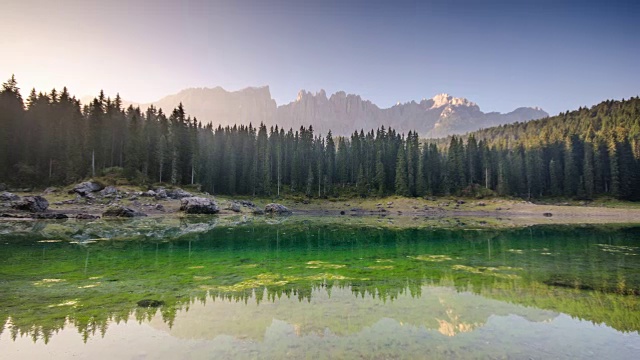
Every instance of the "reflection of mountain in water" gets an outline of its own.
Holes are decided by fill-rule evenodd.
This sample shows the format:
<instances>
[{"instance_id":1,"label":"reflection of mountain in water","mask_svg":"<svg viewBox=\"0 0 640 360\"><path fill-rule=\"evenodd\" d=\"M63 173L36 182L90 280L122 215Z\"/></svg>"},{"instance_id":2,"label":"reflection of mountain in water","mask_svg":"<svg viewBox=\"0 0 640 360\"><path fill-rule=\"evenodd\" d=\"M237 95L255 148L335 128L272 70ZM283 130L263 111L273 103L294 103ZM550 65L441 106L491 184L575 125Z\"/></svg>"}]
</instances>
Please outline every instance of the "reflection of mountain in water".
<instances>
[{"instance_id":1,"label":"reflection of mountain in water","mask_svg":"<svg viewBox=\"0 0 640 360\"><path fill-rule=\"evenodd\" d=\"M396 230L334 224L317 224L291 221L287 224L269 225L254 223L232 227L219 226L174 238L145 239L144 235L126 240L102 241L82 245L66 240L50 243L52 233L71 234L59 223L51 223L32 235L6 237L0 264L0 324L10 320L12 325L3 330L12 337L27 336L46 341L68 324L75 326L85 339L106 332L110 324L135 318L139 322L158 321L157 315L174 331L179 331L186 308L195 309L205 304L231 308L225 314L236 313L238 334L255 327L250 337L261 338L274 317L297 327L301 333L316 333L329 329L335 334L348 334L387 318L450 335L471 331L483 326L492 314L519 314L525 317L545 310L566 314L624 331L640 331L640 298L636 296L638 285L637 228L555 227L481 231L412 229ZM165 305L158 309L136 308L136 302L149 298L164 301ZM472 298L490 308L474 308L471 312L463 300ZM171 229L200 228L197 224L171 225ZM343 323L343 319L350 319L353 330ZM100 229L89 227L87 231L99 233ZM432 312L421 311L420 303ZM525 312L519 305L531 307ZM109 224L114 230L120 223ZM272 317L261 318L261 312Z\"/></svg>"},{"instance_id":2,"label":"reflection of mountain in water","mask_svg":"<svg viewBox=\"0 0 640 360\"><path fill-rule=\"evenodd\" d=\"M432 286L422 286L421 296L413 297L406 291L391 302L369 296L363 297L354 296L350 288L333 288L330 294L326 289L316 289L312 293L309 301L299 301L293 298L283 297L271 302L256 303L252 301L246 303L221 299L192 303L188 307L188 311L178 311L170 326L160 317L155 317L150 323L153 327L167 331L173 336L188 339L212 339L221 335L228 335L242 339L262 340L274 318L292 325L298 336L313 334L322 334L328 331L335 335L342 336L360 332L386 318L393 319L400 324L437 331L447 336L452 336L462 332L468 332L482 326L490 316L515 314L535 322L547 321L555 317L557 313L530 307L524 307L487 298L467 292L459 292L452 287Z\"/></svg>"}]
</instances>

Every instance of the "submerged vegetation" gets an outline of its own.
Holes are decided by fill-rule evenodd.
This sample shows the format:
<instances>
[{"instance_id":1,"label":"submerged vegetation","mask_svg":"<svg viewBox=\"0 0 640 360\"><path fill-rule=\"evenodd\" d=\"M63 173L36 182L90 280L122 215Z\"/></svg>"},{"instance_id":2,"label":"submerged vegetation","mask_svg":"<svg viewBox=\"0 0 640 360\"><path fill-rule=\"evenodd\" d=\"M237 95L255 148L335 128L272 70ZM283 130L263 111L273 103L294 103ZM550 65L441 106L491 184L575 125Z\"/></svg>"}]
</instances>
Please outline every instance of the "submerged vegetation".
<instances>
[{"instance_id":1,"label":"submerged vegetation","mask_svg":"<svg viewBox=\"0 0 640 360\"><path fill-rule=\"evenodd\" d=\"M637 294L640 289L640 253L637 227L551 226L500 230L394 229L300 221L279 224L251 223L233 226L218 226L179 237L152 237L131 235L127 240L96 239L79 241L52 238L40 232L15 233L1 236L3 257L0 261L2 280L0 318L13 338L26 335L47 341L60 329L72 323L86 340L93 335L108 332L109 323L126 321L132 316L139 321L148 321L158 312L169 327L175 324L177 314L196 305L210 302L255 303L258 307L290 299L306 303L333 293L352 294L358 302L369 298L392 303L408 297L419 299L444 290L481 295L486 298L563 313L625 331L640 332L640 305ZM413 314L403 321L432 328L445 326L432 317ZM301 323L317 321L339 333L339 318L305 315ZM479 326L487 319L475 313L473 323ZM363 313L358 321L376 321ZM159 305L139 307L141 301ZM456 332L462 328L450 324Z\"/></svg>"},{"instance_id":2,"label":"submerged vegetation","mask_svg":"<svg viewBox=\"0 0 640 360\"><path fill-rule=\"evenodd\" d=\"M33 90L24 102L14 77L0 89L0 181L19 186L67 185L83 178L102 174L121 173L135 183L146 184L161 182L180 185L200 184L203 190L213 194L277 196L286 193L322 198L345 194L365 197L395 194L405 196L456 195L481 197L494 194L528 198L557 197L588 199L604 195L626 200L639 200L640 188L635 185L640 177L640 98L632 98L626 101L607 101L595 106L536 121L487 129L462 138L454 137L444 143L435 141L420 142L418 133L399 134L391 128L354 132L351 138L316 135L311 126L298 129L267 128L262 124L215 128L188 116L182 105L168 113L150 106L145 112L131 106L124 109L119 95L113 100L102 94L88 104L82 104L65 89L61 92L37 93Z\"/></svg>"}]
</instances>

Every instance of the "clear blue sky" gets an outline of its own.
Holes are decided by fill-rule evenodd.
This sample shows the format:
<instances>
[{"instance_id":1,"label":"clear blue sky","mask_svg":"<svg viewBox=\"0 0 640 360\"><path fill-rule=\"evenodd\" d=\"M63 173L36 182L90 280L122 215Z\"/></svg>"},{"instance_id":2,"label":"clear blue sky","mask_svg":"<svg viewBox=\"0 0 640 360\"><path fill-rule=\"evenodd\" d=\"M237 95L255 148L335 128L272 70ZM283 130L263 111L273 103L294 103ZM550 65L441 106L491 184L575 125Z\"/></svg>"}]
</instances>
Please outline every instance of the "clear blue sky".
<instances>
[{"instance_id":1,"label":"clear blue sky","mask_svg":"<svg viewBox=\"0 0 640 360\"><path fill-rule=\"evenodd\" d=\"M76 96L95 95L101 89L112 96L118 91L127 101L148 102L188 87L222 87L233 91L248 86L269 85L278 105L294 100L300 88L314 92L322 88L331 93L341 90L361 95L382 107L388 107L399 101L419 100L443 92L475 101L485 111L509 111L520 106L540 106L552 114L613 98L617 99L640 95L640 1L461 1L304 1L150 1L98 1L62 0L54 1L11 0L2 5L0 75L6 79L14 72L25 95L32 86L41 91L66 85Z\"/></svg>"}]
</instances>

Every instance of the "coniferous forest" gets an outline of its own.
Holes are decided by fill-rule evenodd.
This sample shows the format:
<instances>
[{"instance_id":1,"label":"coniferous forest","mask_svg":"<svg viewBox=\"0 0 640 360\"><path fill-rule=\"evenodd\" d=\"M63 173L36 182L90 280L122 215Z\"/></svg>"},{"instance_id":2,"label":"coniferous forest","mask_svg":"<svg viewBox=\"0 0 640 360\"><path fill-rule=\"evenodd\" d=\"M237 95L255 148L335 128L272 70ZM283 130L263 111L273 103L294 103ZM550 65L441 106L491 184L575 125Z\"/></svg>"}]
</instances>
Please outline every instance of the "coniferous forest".
<instances>
[{"instance_id":1,"label":"coniferous forest","mask_svg":"<svg viewBox=\"0 0 640 360\"><path fill-rule=\"evenodd\" d=\"M626 200L640 200L640 97L619 101L605 101L595 106L566 112L550 118L481 130L472 134L431 141L420 139L417 133L400 134L390 128L354 132L349 138L316 135L312 127L296 129L269 128L240 125L225 128L202 124L189 116L181 105L169 113L152 107L143 112L139 108L129 107L125 109L119 96L112 100L102 93L88 104L82 104L65 89L38 94L34 90L24 99L13 76L0 88L0 182L21 187L63 185L112 172L120 172L134 183L143 184L164 183L178 185L199 184L203 190L214 194L275 196L285 193L325 198L343 194L356 194L363 197L395 194L404 196L493 194L526 198L559 197L590 199L600 195L607 195Z\"/></svg>"}]
</instances>

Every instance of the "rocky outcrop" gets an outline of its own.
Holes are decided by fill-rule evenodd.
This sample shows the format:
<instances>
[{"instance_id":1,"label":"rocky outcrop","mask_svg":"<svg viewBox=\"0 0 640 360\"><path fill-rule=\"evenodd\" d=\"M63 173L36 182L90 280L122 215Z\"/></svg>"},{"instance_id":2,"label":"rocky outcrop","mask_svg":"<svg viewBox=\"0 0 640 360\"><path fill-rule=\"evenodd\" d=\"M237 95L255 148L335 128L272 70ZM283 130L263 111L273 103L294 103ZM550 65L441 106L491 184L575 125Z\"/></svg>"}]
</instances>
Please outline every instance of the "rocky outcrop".
<instances>
[{"instance_id":1,"label":"rocky outcrop","mask_svg":"<svg viewBox=\"0 0 640 360\"><path fill-rule=\"evenodd\" d=\"M20 196L16 195L12 193L8 192L5 191L5 192L0 193L0 201L16 201L20 200Z\"/></svg>"},{"instance_id":2,"label":"rocky outcrop","mask_svg":"<svg viewBox=\"0 0 640 360\"><path fill-rule=\"evenodd\" d=\"M34 213L42 212L46 211L49 205L48 201L44 198L40 196L29 196L23 198L19 201L12 204L12 207L19 210L28 211Z\"/></svg>"},{"instance_id":3,"label":"rocky outcrop","mask_svg":"<svg viewBox=\"0 0 640 360\"><path fill-rule=\"evenodd\" d=\"M143 217L148 215L137 211L127 207L123 206L111 206L101 215L104 217L124 217L128 218L137 217Z\"/></svg>"},{"instance_id":4,"label":"rocky outcrop","mask_svg":"<svg viewBox=\"0 0 640 360\"><path fill-rule=\"evenodd\" d=\"M340 91L328 96L324 90L313 93L301 89L296 100L278 107L272 98L268 87L261 87L229 92L221 88L209 89L205 88L184 90L177 94L166 97L152 105L166 110L176 108L181 102L189 113L204 123L213 123L214 127L237 124L264 123L268 127L277 125L285 129L313 126L315 134L326 135L330 129L334 135L349 136L355 131L361 129L368 130L391 126L399 133L406 133L411 130L416 130L421 137L441 137L519 121L524 121L545 117L549 115L540 108L520 108L505 114L495 112L483 113L478 105L464 98L457 98L447 94L439 94L429 99L399 103L389 108L380 108L375 104L356 95Z\"/></svg>"},{"instance_id":5,"label":"rocky outcrop","mask_svg":"<svg viewBox=\"0 0 640 360\"><path fill-rule=\"evenodd\" d=\"M181 205L180 210L186 213L191 214L217 214L220 210L216 202L212 200L207 198L197 197L187 197L181 199Z\"/></svg>"},{"instance_id":6,"label":"rocky outcrop","mask_svg":"<svg viewBox=\"0 0 640 360\"><path fill-rule=\"evenodd\" d=\"M228 205L227 209L237 213L241 212L241 204L237 202L232 202Z\"/></svg>"},{"instance_id":7,"label":"rocky outcrop","mask_svg":"<svg viewBox=\"0 0 640 360\"><path fill-rule=\"evenodd\" d=\"M82 196L86 196L91 193L99 191L105 188L104 187L103 185L97 182L91 181L86 181L88 182L83 182L75 186L72 191Z\"/></svg>"},{"instance_id":8,"label":"rocky outcrop","mask_svg":"<svg viewBox=\"0 0 640 360\"><path fill-rule=\"evenodd\" d=\"M283 205L275 203L270 203L265 206L264 212L267 214L272 214L281 215L290 214L291 212L288 208Z\"/></svg>"}]
</instances>

